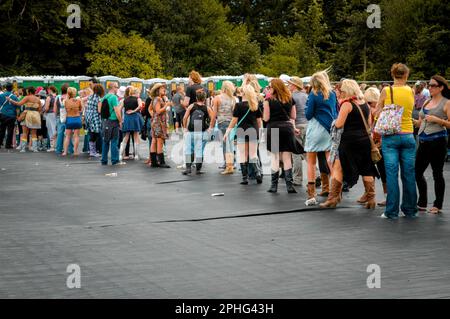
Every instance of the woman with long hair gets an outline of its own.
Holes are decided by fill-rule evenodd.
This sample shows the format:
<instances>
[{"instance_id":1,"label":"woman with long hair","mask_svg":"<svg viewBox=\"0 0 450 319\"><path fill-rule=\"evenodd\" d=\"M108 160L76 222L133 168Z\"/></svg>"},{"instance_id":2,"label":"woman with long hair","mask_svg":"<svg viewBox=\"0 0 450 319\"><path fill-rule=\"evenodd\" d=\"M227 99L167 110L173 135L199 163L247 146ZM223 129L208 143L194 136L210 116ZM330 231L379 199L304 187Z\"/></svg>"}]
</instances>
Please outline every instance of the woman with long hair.
<instances>
[{"instance_id":1,"label":"woman with long hair","mask_svg":"<svg viewBox=\"0 0 450 319\"><path fill-rule=\"evenodd\" d=\"M342 101L339 114L335 124L337 129L343 128L338 151L338 155L333 164L331 186L331 190L327 200L325 203L320 204L321 207L335 207L340 202L343 183L345 181L350 188L357 183L359 176L363 176L366 198L366 208L371 209L375 208L375 191L374 178L377 174L376 169L371 159L371 142L366 127L366 123L370 127L371 123L370 108L364 100L364 96L356 81L348 79L343 81L340 89Z\"/></svg>"},{"instance_id":2,"label":"woman with long hair","mask_svg":"<svg viewBox=\"0 0 450 319\"><path fill-rule=\"evenodd\" d=\"M93 94L89 96L86 104L85 115L85 126L89 134L89 153L91 157L99 157L101 156L97 149L97 141L100 139L100 135L102 127L102 123L100 114L101 110L101 100L105 94L105 90L101 84L95 84L93 88Z\"/></svg>"},{"instance_id":3,"label":"woman with long hair","mask_svg":"<svg viewBox=\"0 0 450 319\"><path fill-rule=\"evenodd\" d=\"M150 91L150 95L152 98L151 107L152 119L152 142L150 151L151 163L151 167L171 168L165 162L163 147L166 139L168 138L167 129L167 118L166 109L171 104L166 95L166 86L161 83L156 83Z\"/></svg>"},{"instance_id":4,"label":"woman with long hair","mask_svg":"<svg viewBox=\"0 0 450 319\"><path fill-rule=\"evenodd\" d=\"M242 102L237 103L233 111L233 116L224 137L225 141L233 138L230 134L235 126L237 126L237 139L238 157L241 169L242 177L241 185L248 185L248 176L249 166L253 166L253 171L256 172L256 179L258 184L262 184L262 176L258 164L259 163L257 155L258 141L258 136L259 130L262 126L261 113L258 107L257 95L253 87L249 85L244 85L242 88Z\"/></svg>"},{"instance_id":5,"label":"woman with long hair","mask_svg":"<svg viewBox=\"0 0 450 319\"><path fill-rule=\"evenodd\" d=\"M317 205L316 194L316 171L317 153L321 152L325 152L327 159L329 156L329 152L331 148L331 137L330 132L332 123L337 117L337 99L336 95L332 89L327 72L328 71L321 71L314 74L310 79L311 89L307 102L305 111L305 115L308 121L308 126L306 131L305 144L305 151L307 154L307 171L308 183L307 188L308 198L305 204L309 206L312 205Z\"/></svg>"},{"instance_id":6,"label":"woman with long hair","mask_svg":"<svg viewBox=\"0 0 450 319\"><path fill-rule=\"evenodd\" d=\"M418 135L419 139L419 146L417 151L415 167L417 187L419 192L419 197L417 205L419 210L425 211L428 203L427 190L427 185L424 173L428 166L431 165L434 180L435 200L432 207L428 212L436 214L442 211L445 189L445 180L443 176L443 169L445 160L447 153L447 143L448 135L447 131L450 127L450 91L447 80L441 76L435 75L430 80L429 87L431 99L426 102L419 114L419 120L414 123L419 127Z\"/></svg>"},{"instance_id":7,"label":"woman with long hair","mask_svg":"<svg viewBox=\"0 0 450 319\"><path fill-rule=\"evenodd\" d=\"M297 145L295 137L297 130L295 129L296 109L293 105L291 93L281 79L276 78L271 81L270 98L264 102L264 121L267 122L267 148L271 154L271 187L267 192L276 193L278 186L280 162L283 164L287 189L288 193L297 193L293 185L292 162L292 153L298 153Z\"/></svg>"},{"instance_id":8,"label":"woman with long hair","mask_svg":"<svg viewBox=\"0 0 450 319\"><path fill-rule=\"evenodd\" d=\"M234 95L235 88L234 84L230 81L224 81L222 84L221 93L214 98L213 103L213 110L217 117L218 128L222 132L222 136L224 136L229 125L232 120L233 116L233 110L235 106L236 102ZM221 174L223 175L234 174L234 141L227 139L223 139L222 145L223 153L225 161L225 170Z\"/></svg>"}]
</instances>

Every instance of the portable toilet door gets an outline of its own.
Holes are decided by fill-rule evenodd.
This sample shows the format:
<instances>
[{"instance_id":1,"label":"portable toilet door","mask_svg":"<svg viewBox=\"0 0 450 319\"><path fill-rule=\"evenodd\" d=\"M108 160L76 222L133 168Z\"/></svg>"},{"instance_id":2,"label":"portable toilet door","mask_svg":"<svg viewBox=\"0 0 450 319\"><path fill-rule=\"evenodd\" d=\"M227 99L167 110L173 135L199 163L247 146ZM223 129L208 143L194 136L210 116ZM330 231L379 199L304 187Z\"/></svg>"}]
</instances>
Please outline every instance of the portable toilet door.
<instances>
[{"instance_id":1,"label":"portable toilet door","mask_svg":"<svg viewBox=\"0 0 450 319\"><path fill-rule=\"evenodd\" d=\"M89 88L91 88L93 82L91 77L83 76L78 76L77 78L76 76L75 82L79 84L78 85L79 90L83 90Z\"/></svg>"},{"instance_id":2,"label":"portable toilet door","mask_svg":"<svg viewBox=\"0 0 450 319\"><path fill-rule=\"evenodd\" d=\"M145 95L144 88L144 80L136 77L134 77L130 78L122 79L121 84L122 85L127 86L131 86L139 90L140 92L140 96L142 99Z\"/></svg>"}]
</instances>

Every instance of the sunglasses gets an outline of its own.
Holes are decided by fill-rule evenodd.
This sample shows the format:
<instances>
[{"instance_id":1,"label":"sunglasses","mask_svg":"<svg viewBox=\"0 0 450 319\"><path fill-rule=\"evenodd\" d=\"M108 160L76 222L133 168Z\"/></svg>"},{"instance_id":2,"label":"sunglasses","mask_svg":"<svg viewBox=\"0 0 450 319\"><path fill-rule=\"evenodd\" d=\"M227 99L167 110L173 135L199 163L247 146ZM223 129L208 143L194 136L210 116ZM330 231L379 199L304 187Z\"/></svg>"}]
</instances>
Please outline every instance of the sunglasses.
<instances>
[{"instance_id":1,"label":"sunglasses","mask_svg":"<svg viewBox=\"0 0 450 319\"><path fill-rule=\"evenodd\" d=\"M431 84L431 82L428 86L432 88L438 87L441 85L437 84Z\"/></svg>"}]
</instances>

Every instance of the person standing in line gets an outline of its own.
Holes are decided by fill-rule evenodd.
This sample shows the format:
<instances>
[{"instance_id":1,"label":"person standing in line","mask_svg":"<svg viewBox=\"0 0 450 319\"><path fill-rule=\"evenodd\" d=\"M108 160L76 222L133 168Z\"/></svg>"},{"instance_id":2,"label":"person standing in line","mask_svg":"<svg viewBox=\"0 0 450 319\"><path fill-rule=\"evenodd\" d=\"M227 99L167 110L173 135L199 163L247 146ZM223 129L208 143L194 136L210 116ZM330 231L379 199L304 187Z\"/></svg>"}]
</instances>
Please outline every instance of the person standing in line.
<instances>
[{"instance_id":1,"label":"person standing in line","mask_svg":"<svg viewBox=\"0 0 450 319\"><path fill-rule=\"evenodd\" d=\"M97 149L97 143L101 138L100 134L102 129L102 123L100 115L101 109L101 100L105 94L103 86L100 84L94 84L93 89L93 94L89 96L86 104L85 115L85 125L86 129L89 133L89 153L90 157L97 157L101 156Z\"/></svg>"},{"instance_id":2,"label":"person standing in line","mask_svg":"<svg viewBox=\"0 0 450 319\"><path fill-rule=\"evenodd\" d=\"M249 166L253 167L252 171L255 172L255 177L258 184L262 184L262 176L260 172L257 154L258 142L258 137L259 131L262 126L262 115L258 106L257 94L251 85L244 85L242 88L242 101L236 104L233 111L233 117L224 136L225 143L229 138L230 142L235 139L230 134L237 125L236 136L237 134L237 139L238 159L241 167L242 179L241 185L248 185L249 171Z\"/></svg>"},{"instance_id":3,"label":"person standing in line","mask_svg":"<svg viewBox=\"0 0 450 319\"><path fill-rule=\"evenodd\" d=\"M416 144L413 133L414 132L412 115L414 107L414 92L407 84L407 80L409 76L409 69L405 64L399 63L395 63L391 68L391 75L394 81L393 86L386 86L381 92L380 99L377 107L379 112L387 105L395 104L403 108L401 123L401 131L393 135L386 135L382 137L382 152L384 157L388 192L387 196L385 212L380 216L383 218L394 219L398 219L400 208L406 217L416 217L417 213L417 196L415 172L416 148ZM398 176L400 168L403 188L403 194L401 206L400 201L399 179Z\"/></svg>"},{"instance_id":4,"label":"person standing in line","mask_svg":"<svg viewBox=\"0 0 450 319\"><path fill-rule=\"evenodd\" d=\"M124 137L120 149L119 154L119 158L122 159L125 151L125 148L127 144L131 134L132 134L134 139L133 148L135 154L134 156L134 160L139 160L139 151L140 139L139 134L143 126L143 121L140 115L140 108L141 102L140 98L136 96L136 88L130 86L126 89L125 96L124 100L120 103L121 113L124 108L124 117L122 126L122 130Z\"/></svg>"},{"instance_id":5,"label":"person standing in line","mask_svg":"<svg viewBox=\"0 0 450 319\"><path fill-rule=\"evenodd\" d=\"M70 86L65 82L61 87L61 95L57 95L55 99L54 108L54 112L56 116L56 128L57 132L56 141L56 145L55 154L62 154L65 136L66 124L66 116L67 112L64 108L64 101L67 97L67 90ZM71 140L70 142L68 151L68 155L73 153L73 144Z\"/></svg>"},{"instance_id":6,"label":"person standing in line","mask_svg":"<svg viewBox=\"0 0 450 319\"><path fill-rule=\"evenodd\" d=\"M316 198L316 176L315 178L316 169L317 153L324 152L328 159L331 146L331 137L330 132L332 123L337 117L337 97L331 86L328 75L326 71L321 71L316 73L310 79L311 89L306 105L305 114L308 124L306 132L305 143L304 148L307 153L308 173L308 184L307 188L308 198L305 204L309 206L318 204Z\"/></svg>"},{"instance_id":7,"label":"person standing in line","mask_svg":"<svg viewBox=\"0 0 450 319\"><path fill-rule=\"evenodd\" d=\"M103 166L108 164L108 154L111 147L111 161L112 165L116 165L120 163L119 156L119 150L118 146L119 138L119 131L122 121L117 94L119 87L116 82L110 82L108 86L109 92L102 99L101 101L103 109L103 103L107 103L109 112L109 117L103 119L102 126L102 158L101 162Z\"/></svg>"},{"instance_id":8,"label":"person standing in line","mask_svg":"<svg viewBox=\"0 0 450 319\"><path fill-rule=\"evenodd\" d=\"M264 121L267 122L267 149L271 155L271 186L268 192L276 194L278 186L280 162L283 164L286 185L288 193L297 193L293 185L292 162L292 153L298 154L301 152L297 148L297 142L295 136L299 131L295 127L296 109L293 105L291 94L287 87L281 79L276 78L271 81L270 98L264 102Z\"/></svg>"},{"instance_id":9,"label":"person standing in line","mask_svg":"<svg viewBox=\"0 0 450 319\"><path fill-rule=\"evenodd\" d=\"M83 111L82 103L80 99L77 99L77 92L76 88L69 87L67 91L67 97L64 102L64 108L67 110L66 127L64 146L64 151L62 156L67 156L68 147L73 133L74 139L74 157L79 155L78 149L79 143L79 134L82 127L82 117L81 115Z\"/></svg>"},{"instance_id":10,"label":"person standing in line","mask_svg":"<svg viewBox=\"0 0 450 319\"><path fill-rule=\"evenodd\" d=\"M57 90L55 86L50 86L48 89L48 95L44 105L44 118L46 119L47 133L50 140L50 148L46 152L55 152L56 132L56 116L54 112L54 105L57 93Z\"/></svg>"},{"instance_id":11,"label":"person standing in line","mask_svg":"<svg viewBox=\"0 0 450 319\"><path fill-rule=\"evenodd\" d=\"M233 112L236 102L236 101L233 95L235 90L234 84L230 81L224 81L222 84L221 93L216 96L213 101L213 109L215 114L217 114L218 127L222 134L222 146L223 154L225 161L225 170L220 173L223 175L234 174L234 142L229 139L224 139L225 134L233 117Z\"/></svg>"},{"instance_id":12,"label":"person standing in line","mask_svg":"<svg viewBox=\"0 0 450 319\"><path fill-rule=\"evenodd\" d=\"M293 76L288 81L289 85L288 87L292 94L292 98L294 105L296 109L296 113L295 126L299 133L296 137L301 145L305 145L305 139L307 124L307 120L305 114L305 109L308 96L303 90L303 82L300 77ZM293 184L296 186L301 186L303 181L303 166L302 164L304 157L302 154L293 154Z\"/></svg>"},{"instance_id":13,"label":"person standing in line","mask_svg":"<svg viewBox=\"0 0 450 319\"><path fill-rule=\"evenodd\" d=\"M35 96L35 88L30 86L27 90L27 96L19 102L15 101L13 97L5 97L9 102L16 106L25 106L24 110L25 114L22 138L21 136L20 152L25 152L27 144L27 140L29 132L31 131L32 149L33 152L38 152L37 134L37 130L41 128L41 103L39 97Z\"/></svg>"},{"instance_id":14,"label":"person standing in line","mask_svg":"<svg viewBox=\"0 0 450 319\"><path fill-rule=\"evenodd\" d=\"M12 92L13 88L13 83L7 83L5 87L6 91L0 94L0 149L3 144L6 132L7 136L5 147L7 149L12 149L13 138L18 106L14 104L7 100L8 96L13 101L20 101Z\"/></svg>"},{"instance_id":15,"label":"person standing in line","mask_svg":"<svg viewBox=\"0 0 450 319\"><path fill-rule=\"evenodd\" d=\"M182 86L178 86L175 94L172 98L172 101L175 113L175 125L176 133L178 134L182 133L182 131L183 119L186 112L186 108L183 106L182 102L185 96L184 92L184 88Z\"/></svg>"},{"instance_id":16,"label":"person standing in line","mask_svg":"<svg viewBox=\"0 0 450 319\"><path fill-rule=\"evenodd\" d=\"M417 205L420 211L426 211L428 201L427 190L427 184L424 173L428 166L431 165L434 180L435 200L432 208L428 211L433 214L437 214L441 212L443 205L445 190L445 180L443 174L443 169L445 160L447 153L447 142L448 136L447 129L450 128L450 91L447 80L441 76L435 75L430 79L429 86L431 99L427 101L420 111L418 121L415 121L415 125L419 128L418 134L419 140L419 147L417 151L415 167L417 185L419 193L419 197Z\"/></svg>"}]
</instances>

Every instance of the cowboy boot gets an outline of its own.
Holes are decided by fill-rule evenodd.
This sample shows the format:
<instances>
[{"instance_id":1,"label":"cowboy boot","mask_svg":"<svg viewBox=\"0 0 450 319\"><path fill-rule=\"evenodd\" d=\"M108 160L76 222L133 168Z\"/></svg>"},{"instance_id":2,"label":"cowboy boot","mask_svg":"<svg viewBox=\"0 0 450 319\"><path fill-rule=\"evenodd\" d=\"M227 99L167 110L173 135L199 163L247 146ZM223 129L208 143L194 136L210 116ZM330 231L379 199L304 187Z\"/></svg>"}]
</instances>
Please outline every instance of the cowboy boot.
<instances>
[{"instance_id":1,"label":"cowboy boot","mask_svg":"<svg viewBox=\"0 0 450 319\"><path fill-rule=\"evenodd\" d=\"M226 163L225 170L221 172L221 175L226 175L233 174L234 172L233 159L233 155L227 154L225 155L226 159Z\"/></svg>"},{"instance_id":2,"label":"cowboy boot","mask_svg":"<svg viewBox=\"0 0 450 319\"><path fill-rule=\"evenodd\" d=\"M242 163L240 164L242 176L242 182L239 184L244 185L248 185L248 163Z\"/></svg>"},{"instance_id":3,"label":"cowboy boot","mask_svg":"<svg viewBox=\"0 0 450 319\"><path fill-rule=\"evenodd\" d=\"M278 182L279 178L279 171L275 172L272 171L271 178L271 186L268 192L273 193L277 193Z\"/></svg>"},{"instance_id":4,"label":"cowboy boot","mask_svg":"<svg viewBox=\"0 0 450 319\"><path fill-rule=\"evenodd\" d=\"M308 206L318 205L317 204L317 200L315 199L316 193L316 183L314 182L308 182L307 189L308 200L304 203Z\"/></svg>"},{"instance_id":5,"label":"cowboy boot","mask_svg":"<svg viewBox=\"0 0 450 319\"><path fill-rule=\"evenodd\" d=\"M285 179L287 190L287 192L291 194L293 193L297 193L294 187L293 186L293 178L292 169L287 169L289 170L285 170Z\"/></svg>"},{"instance_id":6,"label":"cowboy boot","mask_svg":"<svg viewBox=\"0 0 450 319\"><path fill-rule=\"evenodd\" d=\"M157 154L157 156L159 160L159 167L164 168L170 168L170 166L165 163L165 160L164 153L160 153L162 154Z\"/></svg>"},{"instance_id":7,"label":"cowboy boot","mask_svg":"<svg viewBox=\"0 0 450 319\"><path fill-rule=\"evenodd\" d=\"M375 182L374 180L370 182L363 181L364 185L367 195L367 202L365 206L365 208L370 209L374 209L376 205L375 200Z\"/></svg>"},{"instance_id":8,"label":"cowboy boot","mask_svg":"<svg viewBox=\"0 0 450 319\"><path fill-rule=\"evenodd\" d=\"M327 201L319 205L322 208L335 208L340 201L343 183L333 178L331 182L331 191L329 194Z\"/></svg>"},{"instance_id":9,"label":"cowboy boot","mask_svg":"<svg viewBox=\"0 0 450 319\"><path fill-rule=\"evenodd\" d=\"M383 190L385 199L381 202L377 204L377 205L381 207L385 207L386 206L386 202L387 188L387 184L385 183L381 184L383 185Z\"/></svg>"},{"instance_id":10,"label":"cowboy boot","mask_svg":"<svg viewBox=\"0 0 450 319\"><path fill-rule=\"evenodd\" d=\"M328 174L324 173L321 173L321 178L322 190L319 196L326 197L328 196L330 191L329 182L329 178Z\"/></svg>"},{"instance_id":11,"label":"cowboy boot","mask_svg":"<svg viewBox=\"0 0 450 319\"><path fill-rule=\"evenodd\" d=\"M157 154L156 152L152 152L150 153L150 157L151 167L155 168L160 166L159 165L157 159Z\"/></svg>"}]
</instances>

